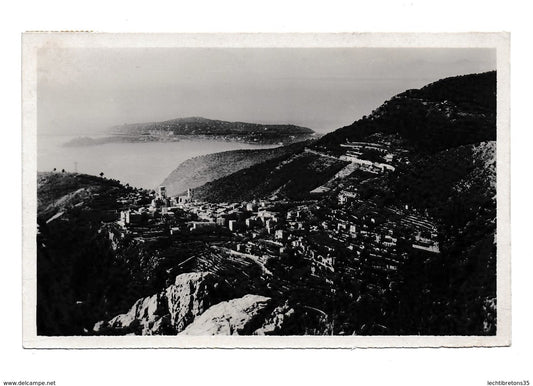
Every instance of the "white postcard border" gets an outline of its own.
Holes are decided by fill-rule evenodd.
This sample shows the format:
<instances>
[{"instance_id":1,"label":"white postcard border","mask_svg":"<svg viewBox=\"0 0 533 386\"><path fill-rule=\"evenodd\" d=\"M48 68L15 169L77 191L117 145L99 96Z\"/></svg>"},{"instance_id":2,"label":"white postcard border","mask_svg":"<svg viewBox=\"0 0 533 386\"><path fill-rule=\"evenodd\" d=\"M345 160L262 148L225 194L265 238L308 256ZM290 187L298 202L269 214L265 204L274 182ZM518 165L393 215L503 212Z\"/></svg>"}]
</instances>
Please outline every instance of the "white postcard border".
<instances>
[{"instance_id":1,"label":"white postcard border","mask_svg":"<svg viewBox=\"0 0 533 386\"><path fill-rule=\"evenodd\" d=\"M303 33L185 34L141 34L36 32L23 34L22 43L23 62L22 75L22 126L23 240L22 251L23 347L28 348L254 348L340 348L393 347L486 347L507 346L511 345L510 174L510 35L504 32L490 33L345 33L319 34ZM185 336L85 336L53 337L38 336L36 332L36 223L37 201L36 193L37 149L37 50L46 46L53 47L101 48L148 47L290 47L406 47L493 48L497 50L497 250L497 334L493 336L214 336L189 337Z\"/></svg>"}]
</instances>

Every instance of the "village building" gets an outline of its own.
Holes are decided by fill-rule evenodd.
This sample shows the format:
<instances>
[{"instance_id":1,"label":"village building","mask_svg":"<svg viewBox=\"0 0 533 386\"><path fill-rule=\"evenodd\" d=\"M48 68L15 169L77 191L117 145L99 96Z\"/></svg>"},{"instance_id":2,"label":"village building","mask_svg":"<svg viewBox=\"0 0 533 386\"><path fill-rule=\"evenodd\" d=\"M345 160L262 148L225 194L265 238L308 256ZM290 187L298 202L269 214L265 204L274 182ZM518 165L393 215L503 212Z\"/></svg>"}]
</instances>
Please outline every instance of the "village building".
<instances>
[{"instance_id":1,"label":"village building","mask_svg":"<svg viewBox=\"0 0 533 386\"><path fill-rule=\"evenodd\" d=\"M158 189L158 197L162 199L166 199L167 197L166 191L166 187L164 186L159 186Z\"/></svg>"},{"instance_id":2,"label":"village building","mask_svg":"<svg viewBox=\"0 0 533 386\"><path fill-rule=\"evenodd\" d=\"M191 230L202 230L211 229L215 228L217 224L213 222L193 221L191 222L189 222L188 225L189 225Z\"/></svg>"}]
</instances>

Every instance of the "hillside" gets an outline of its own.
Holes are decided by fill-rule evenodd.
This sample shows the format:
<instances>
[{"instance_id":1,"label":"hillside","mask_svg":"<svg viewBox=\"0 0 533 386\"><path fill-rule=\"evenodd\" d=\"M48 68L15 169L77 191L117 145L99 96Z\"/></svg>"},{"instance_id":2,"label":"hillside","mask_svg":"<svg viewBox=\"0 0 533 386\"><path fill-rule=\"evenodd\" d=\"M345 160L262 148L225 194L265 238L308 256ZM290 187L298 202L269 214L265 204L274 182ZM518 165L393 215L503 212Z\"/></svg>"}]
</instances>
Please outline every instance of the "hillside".
<instances>
[{"instance_id":1,"label":"hillside","mask_svg":"<svg viewBox=\"0 0 533 386\"><path fill-rule=\"evenodd\" d=\"M206 315L218 319L217 314L227 309L214 306L227 302L235 305L238 318L231 322L238 326L243 315L252 310L247 308L237 310L241 299L261 299L268 295L269 303L253 321L253 327L247 323L242 333L255 331L262 334L280 329L280 315L288 312L291 317L283 329L288 333L302 334L325 328L324 324L302 307L297 307L298 312L285 306L286 292L303 284L299 281L293 282L286 263L268 269L246 256L235 254L226 247L219 247L220 243L232 244L237 240L228 230L216 229L212 233L182 232L173 236L168 233L171 227L183 228L195 216L181 211L173 212L174 216L146 218L134 236L130 228L118 225L121 210L147 207L152 197L148 191L123 186L115 181L87 175L66 173L43 173L38 176L38 196L40 201L37 242L37 331L40 336L141 333L160 334L176 334L193 322L197 316L209 311ZM310 278L305 290L308 294L322 291L316 278ZM207 329L210 319L201 324Z\"/></svg>"},{"instance_id":2,"label":"hillside","mask_svg":"<svg viewBox=\"0 0 533 386\"><path fill-rule=\"evenodd\" d=\"M460 76L443 79L419 89L409 90L397 95L366 116L350 125L339 129L322 137L314 146L334 152L340 152L340 144L350 141L361 141L376 133L388 135L398 135L418 152L429 153L462 145L494 140L496 139L496 72Z\"/></svg>"},{"instance_id":3,"label":"hillside","mask_svg":"<svg viewBox=\"0 0 533 386\"><path fill-rule=\"evenodd\" d=\"M214 120L198 117L190 117L188 118L180 118L159 122L138 123L121 125L112 127L111 131L114 135L127 136L135 136L161 138L168 138L184 136L228 140L252 143L275 144L281 143L288 144L308 139L314 135L313 129L287 124L264 124L240 122L231 122L218 120Z\"/></svg>"},{"instance_id":4,"label":"hillside","mask_svg":"<svg viewBox=\"0 0 533 386\"><path fill-rule=\"evenodd\" d=\"M299 200L309 198L311 191L330 179L345 166L347 162L323 157L301 150L292 154L285 155L263 162L208 183L194 190L194 195L196 199L215 202L251 200L273 195L280 198L286 198Z\"/></svg>"},{"instance_id":5,"label":"hillside","mask_svg":"<svg viewBox=\"0 0 533 386\"><path fill-rule=\"evenodd\" d=\"M303 198L313 189L329 181L346 164L341 160L335 162L331 157L340 158L347 150L341 145L353 141L365 141L384 145L389 147L393 153L401 150L402 162L398 161L396 166L425 154L430 154L463 145L496 140L495 106L496 76L495 72L490 72L443 79L417 90L409 90L394 97L375 110L371 115L326 135L310 146L317 154L302 151L296 152L290 157L281 157L218 179L196 189L197 197L208 201L240 200L263 197L273 194L279 189L279 193L290 198ZM372 159L372 153L367 150L366 158Z\"/></svg>"},{"instance_id":6,"label":"hillside","mask_svg":"<svg viewBox=\"0 0 533 386\"><path fill-rule=\"evenodd\" d=\"M345 320L345 326L358 326L359 333L383 333L379 326L405 334L494 334L496 326L496 189L495 139L496 135L495 108L496 73L492 72L444 79L417 90L406 91L386 102L367 117L323 137L305 151L265 162L204 185L196 190L200 198L215 201L247 200L275 196L291 199L313 198L309 191L322 184L331 188L314 198L335 213L337 196L342 191L356 196L357 205L352 204L334 217L342 221L371 214L385 224L395 224L398 208L408 208L414 217L425 216L434 222L440 253L434 257L424 256L414 251L406 252L408 257L398 268L393 279L379 281L369 273L375 268L369 255L367 260L359 258L366 287L370 281L375 288L363 296L358 286L362 303L347 308L339 305L338 317ZM389 155L394 171L370 174L359 170L331 179L346 164L336 166L335 157L341 162L347 156L382 162ZM349 283L353 281L346 266L339 271L340 281ZM352 287L343 287L338 293L350 293ZM368 315L361 319L361 311ZM369 319L375 327L368 327ZM318 164L320 172L313 171ZM351 146L357 147L357 154Z\"/></svg>"},{"instance_id":7,"label":"hillside","mask_svg":"<svg viewBox=\"0 0 533 386\"><path fill-rule=\"evenodd\" d=\"M182 163L173 171L169 174L161 184L165 186L169 195L177 195L183 193L189 188L193 189L212 181L226 176L238 171L266 161L275 158L290 154L303 148L307 142L269 149L239 150L216 153L206 155L192 158Z\"/></svg>"},{"instance_id":8,"label":"hillside","mask_svg":"<svg viewBox=\"0 0 533 386\"><path fill-rule=\"evenodd\" d=\"M37 173L37 221L38 225L37 244L37 329L39 334L49 335L66 334L81 334L86 321L106 310L107 306L103 306L104 297L108 296L120 286L128 285L125 280L111 280L116 276L115 269L122 267L124 274L128 270L115 259L111 242L107 233L101 232L103 224L116 220L120 208L119 197L130 195L142 195L143 191L123 186L117 181L88 175L71 173ZM126 273L125 279L130 279Z\"/></svg>"},{"instance_id":9,"label":"hillside","mask_svg":"<svg viewBox=\"0 0 533 386\"><path fill-rule=\"evenodd\" d=\"M117 198L132 190L123 186L116 180L83 174L71 173L39 172L37 175L37 211L38 221L45 220L47 217L62 211L78 208L105 210L115 208Z\"/></svg>"},{"instance_id":10,"label":"hillside","mask_svg":"<svg viewBox=\"0 0 533 386\"><path fill-rule=\"evenodd\" d=\"M496 143L492 141L456 147L415 159L410 165L399 168L394 174L364 184L360 192L367 202L375 202L383 205L401 207L407 205L420 213L425 213L436 220L439 237L440 254L432 259L413 259L399 271L403 283L399 286L397 295L399 306L395 308L392 318L397 320L397 328L410 333L415 331L424 334L445 334L452 328L457 334L482 333L495 334L496 303ZM443 322L436 329L436 321Z\"/></svg>"}]
</instances>

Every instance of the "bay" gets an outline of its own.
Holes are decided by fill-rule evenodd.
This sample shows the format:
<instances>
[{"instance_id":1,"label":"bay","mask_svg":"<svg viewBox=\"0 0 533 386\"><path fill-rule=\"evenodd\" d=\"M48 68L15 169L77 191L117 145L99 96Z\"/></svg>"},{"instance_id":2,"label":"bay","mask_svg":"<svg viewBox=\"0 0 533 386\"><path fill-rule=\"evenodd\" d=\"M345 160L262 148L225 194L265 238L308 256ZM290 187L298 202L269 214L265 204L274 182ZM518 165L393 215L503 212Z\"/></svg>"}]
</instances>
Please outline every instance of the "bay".
<instances>
[{"instance_id":1,"label":"bay","mask_svg":"<svg viewBox=\"0 0 533 386\"><path fill-rule=\"evenodd\" d=\"M224 151L243 149L256 149L276 147L276 145L257 145L234 142L202 140L181 140L177 142L108 143L100 145L76 147L64 147L63 144L74 138L73 136L61 135L39 135L37 143L37 171L52 171L55 167L59 172L63 169L68 172L76 172L97 175L103 171L105 177L121 180L123 184L128 183L132 186L149 189L155 189L181 162L194 157Z\"/></svg>"}]
</instances>

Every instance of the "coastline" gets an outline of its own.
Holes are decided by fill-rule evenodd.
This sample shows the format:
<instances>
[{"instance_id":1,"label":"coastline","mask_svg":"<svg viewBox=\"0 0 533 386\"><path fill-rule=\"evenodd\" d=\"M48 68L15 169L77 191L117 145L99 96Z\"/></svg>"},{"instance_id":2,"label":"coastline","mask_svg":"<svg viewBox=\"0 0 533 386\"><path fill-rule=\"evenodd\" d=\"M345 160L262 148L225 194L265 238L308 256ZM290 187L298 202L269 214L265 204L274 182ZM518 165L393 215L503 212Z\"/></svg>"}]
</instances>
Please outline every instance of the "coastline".
<instances>
[{"instance_id":1,"label":"coastline","mask_svg":"<svg viewBox=\"0 0 533 386\"><path fill-rule=\"evenodd\" d=\"M316 132L312 135L294 135L287 138L273 138L270 140L261 139L257 140L250 140L241 136L215 135L182 135L164 136L142 135L113 135L97 138L85 136L76 137L62 144L61 147L79 147L96 146L111 143L136 143L159 142L164 143L186 141L214 141L238 143L251 145L276 146L283 146L312 139L316 139L320 137Z\"/></svg>"}]
</instances>

